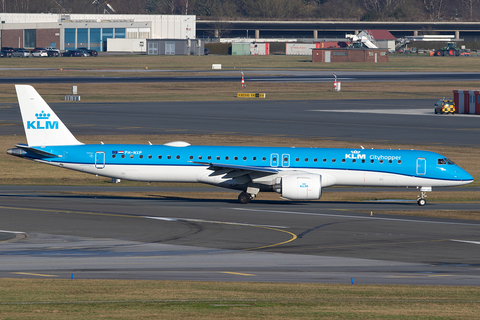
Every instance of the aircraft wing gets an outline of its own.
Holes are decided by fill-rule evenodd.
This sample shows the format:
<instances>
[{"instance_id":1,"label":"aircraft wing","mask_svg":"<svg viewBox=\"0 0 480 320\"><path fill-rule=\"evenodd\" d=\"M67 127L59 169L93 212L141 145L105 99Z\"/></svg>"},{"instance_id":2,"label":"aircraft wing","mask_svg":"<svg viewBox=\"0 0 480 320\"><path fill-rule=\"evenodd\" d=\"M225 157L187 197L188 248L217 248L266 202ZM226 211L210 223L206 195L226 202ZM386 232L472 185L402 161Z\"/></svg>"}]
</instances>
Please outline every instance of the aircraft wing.
<instances>
[{"instance_id":1,"label":"aircraft wing","mask_svg":"<svg viewBox=\"0 0 480 320\"><path fill-rule=\"evenodd\" d=\"M243 171L242 175L244 174L248 174L252 172L266 173L267 175L271 174L275 174L279 172L279 170L274 168L269 168L254 166L247 166L227 164L202 162L192 161L192 163L204 165L208 165L210 170L215 171L215 174L225 174L230 173L234 171Z\"/></svg>"}]
</instances>

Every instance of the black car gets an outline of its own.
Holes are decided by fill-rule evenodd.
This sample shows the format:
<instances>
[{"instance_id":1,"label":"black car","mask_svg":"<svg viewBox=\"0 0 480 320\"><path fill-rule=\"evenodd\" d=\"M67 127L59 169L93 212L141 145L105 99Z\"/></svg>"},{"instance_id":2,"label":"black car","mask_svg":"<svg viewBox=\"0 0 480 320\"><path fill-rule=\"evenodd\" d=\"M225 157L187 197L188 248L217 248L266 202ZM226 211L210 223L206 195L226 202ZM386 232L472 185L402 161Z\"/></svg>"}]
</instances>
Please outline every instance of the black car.
<instances>
[{"instance_id":1,"label":"black car","mask_svg":"<svg viewBox=\"0 0 480 320\"><path fill-rule=\"evenodd\" d=\"M12 57L12 54L14 50L14 48L10 47L3 47L1 48L1 52L3 52L6 56L7 57Z\"/></svg>"},{"instance_id":2,"label":"black car","mask_svg":"<svg viewBox=\"0 0 480 320\"><path fill-rule=\"evenodd\" d=\"M48 55L48 57L59 57L60 53L59 55L59 51L55 50L46 50Z\"/></svg>"},{"instance_id":3,"label":"black car","mask_svg":"<svg viewBox=\"0 0 480 320\"><path fill-rule=\"evenodd\" d=\"M85 56L83 51L77 50L67 50L61 54L63 55L61 56L66 57L81 57Z\"/></svg>"},{"instance_id":4,"label":"black car","mask_svg":"<svg viewBox=\"0 0 480 320\"><path fill-rule=\"evenodd\" d=\"M77 48L77 50L81 50L87 53L88 55L96 57L97 55L98 57L98 53L97 51L93 49L89 49L85 47L81 47Z\"/></svg>"},{"instance_id":5,"label":"black car","mask_svg":"<svg viewBox=\"0 0 480 320\"><path fill-rule=\"evenodd\" d=\"M6 57L7 57L7 54L5 52L1 51L0 52L0 56L1 58Z\"/></svg>"}]
</instances>

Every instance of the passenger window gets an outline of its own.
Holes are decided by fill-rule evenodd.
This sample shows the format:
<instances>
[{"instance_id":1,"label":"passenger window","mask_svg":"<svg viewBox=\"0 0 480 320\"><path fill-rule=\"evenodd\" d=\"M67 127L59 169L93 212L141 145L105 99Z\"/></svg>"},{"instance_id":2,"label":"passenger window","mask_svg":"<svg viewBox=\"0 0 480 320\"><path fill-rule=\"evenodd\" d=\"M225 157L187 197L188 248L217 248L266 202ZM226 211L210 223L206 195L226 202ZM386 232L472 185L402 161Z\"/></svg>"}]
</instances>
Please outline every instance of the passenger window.
<instances>
[{"instance_id":1,"label":"passenger window","mask_svg":"<svg viewBox=\"0 0 480 320\"><path fill-rule=\"evenodd\" d=\"M345 159L340 160L343 162L341 163L345 163Z\"/></svg>"},{"instance_id":2,"label":"passenger window","mask_svg":"<svg viewBox=\"0 0 480 320\"><path fill-rule=\"evenodd\" d=\"M125 155L122 154L121 157L122 159L125 158Z\"/></svg>"},{"instance_id":3,"label":"passenger window","mask_svg":"<svg viewBox=\"0 0 480 320\"><path fill-rule=\"evenodd\" d=\"M254 160L252 161L256 161L256 157L251 158Z\"/></svg>"},{"instance_id":4,"label":"passenger window","mask_svg":"<svg viewBox=\"0 0 480 320\"><path fill-rule=\"evenodd\" d=\"M374 162L373 158L371 161L370 159L370 163L374 163Z\"/></svg>"},{"instance_id":5,"label":"passenger window","mask_svg":"<svg viewBox=\"0 0 480 320\"><path fill-rule=\"evenodd\" d=\"M177 154L176 159L180 159L180 156L178 155Z\"/></svg>"},{"instance_id":6,"label":"passenger window","mask_svg":"<svg viewBox=\"0 0 480 320\"><path fill-rule=\"evenodd\" d=\"M116 155L112 155L112 158L116 158Z\"/></svg>"},{"instance_id":7,"label":"passenger window","mask_svg":"<svg viewBox=\"0 0 480 320\"><path fill-rule=\"evenodd\" d=\"M219 160L220 160L220 156L217 156L216 159Z\"/></svg>"},{"instance_id":8,"label":"passenger window","mask_svg":"<svg viewBox=\"0 0 480 320\"><path fill-rule=\"evenodd\" d=\"M244 162L247 158L245 157L243 157Z\"/></svg>"},{"instance_id":9,"label":"passenger window","mask_svg":"<svg viewBox=\"0 0 480 320\"><path fill-rule=\"evenodd\" d=\"M274 158L272 159L274 162L278 160L277 159L276 157L272 157Z\"/></svg>"},{"instance_id":10,"label":"passenger window","mask_svg":"<svg viewBox=\"0 0 480 320\"><path fill-rule=\"evenodd\" d=\"M265 161L266 161L266 157L263 157L262 160Z\"/></svg>"},{"instance_id":11,"label":"passenger window","mask_svg":"<svg viewBox=\"0 0 480 320\"><path fill-rule=\"evenodd\" d=\"M317 158L313 158L315 159L312 161L317 162Z\"/></svg>"},{"instance_id":12,"label":"passenger window","mask_svg":"<svg viewBox=\"0 0 480 320\"><path fill-rule=\"evenodd\" d=\"M152 159L152 155L149 155L148 158L151 159Z\"/></svg>"},{"instance_id":13,"label":"passenger window","mask_svg":"<svg viewBox=\"0 0 480 320\"><path fill-rule=\"evenodd\" d=\"M354 159L353 158L352 163L356 163L356 159Z\"/></svg>"},{"instance_id":14,"label":"passenger window","mask_svg":"<svg viewBox=\"0 0 480 320\"><path fill-rule=\"evenodd\" d=\"M158 159L162 159L162 156L160 155L158 155Z\"/></svg>"},{"instance_id":15,"label":"passenger window","mask_svg":"<svg viewBox=\"0 0 480 320\"><path fill-rule=\"evenodd\" d=\"M210 160L211 160L211 156L208 156L207 159Z\"/></svg>"},{"instance_id":16,"label":"passenger window","mask_svg":"<svg viewBox=\"0 0 480 320\"><path fill-rule=\"evenodd\" d=\"M382 164L383 164L383 160L379 160L379 163Z\"/></svg>"},{"instance_id":17,"label":"passenger window","mask_svg":"<svg viewBox=\"0 0 480 320\"><path fill-rule=\"evenodd\" d=\"M202 160L203 157L202 156L198 156L198 159L201 160Z\"/></svg>"},{"instance_id":18,"label":"passenger window","mask_svg":"<svg viewBox=\"0 0 480 320\"><path fill-rule=\"evenodd\" d=\"M325 158L324 157L323 162L326 162L328 160Z\"/></svg>"},{"instance_id":19,"label":"passenger window","mask_svg":"<svg viewBox=\"0 0 480 320\"><path fill-rule=\"evenodd\" d=\"M192 161L193 157L194 156L189 156L189 160L190 158Z\"/></svg>"},{"instance_id":20,"label":"passenger window","mask_svg":"<svg viewBox=\"0 0 480 320\"><path fill-rule=\"evenodd\" d=\"M306 159L303 161L308 162L308 158L304 158Z\"/></svg>"},{"instance_id":21,"label":"passenger window","mask_svg":"<svg viewBox=\"0 0 480 320\"><path fill-rule=\"evenodd\" d=\"M362 159L361 162L364 163L365 163L365 159Z\"/></svg>"},{"instance_id":22,"label":"passenger window","mask_svg":"<svg viewBox=\"0 0 480 320\"><path fill-rule=\"evenodd\" d=\"M143 155L140 155L139 158L142 159L143 159Z\"/></svg>"},{"instance_id":23,"label":"passenger window","mask_svg":"<svg viewBox=\"0 0 480 320\"><path fill-rule=\"evenodd\" d=\"M168 154L167 159L171 159L171 156L169 155Z\"/></svg>"},{"instance_id":24,"label":"passenger window","mask_svg":"<svg viewBox=\"0 0 480 320\"><path fill-rule=\"evenodd\" d=\"M394 162L391 160L388 161L390 164Z\"/></svg>"},{"instance_id":25,"label":"passenger window","mask_svg":"<svg viewBox=\"0 0 480 320\"><path fill-rule=\"evenodd\" d=\"M235 155L234 160L238 160L238 157L236 156Z\"/></svg>"},{"instance_id":26,"label":"passenger window","mask_svg":"<svg viewBox=\"0 0 480 320\"><path fill-rule=\"evenodd\" d=\"M398 160L398 164L401 164L401 160Z\"/></svg>"},{"instance_id":27,"label":"passenger window","mask_svg":"<svg viewBox=\"0 0 480 320\"><path fill-rule=\"evenodd\" d=\"M134 156L133 154L129 156L131 157L129 158L132 158L133 160Z\"/></svg>"},{"instance_id":28,"label":"passenger window","mask_svg":"<svg viewBox=\"0 0 480 320\"><path fill-rule=\"evenodd\" d=\"M332 159L332 162L335 163L336 161L336 159Z\"/></svg>"},{"instance_id":29,"label":"passenger window","mask_svg":"<svg viewBox=\"0 0 480 320\"><path fill-rule=\"evenodd\" d=\"M227 156L226 155L225 160L229 160L229 157Z\"/></svg>"},{"instance_id":30,"label":"passenger window","mask_svg":"<svg viewBox=\"0 0 480 320\"><path fill-rule=\"evenodd\" d=\"M296 158L295 161L298 162L299 160L299 158Z\"/></svg>"}]
</instances>

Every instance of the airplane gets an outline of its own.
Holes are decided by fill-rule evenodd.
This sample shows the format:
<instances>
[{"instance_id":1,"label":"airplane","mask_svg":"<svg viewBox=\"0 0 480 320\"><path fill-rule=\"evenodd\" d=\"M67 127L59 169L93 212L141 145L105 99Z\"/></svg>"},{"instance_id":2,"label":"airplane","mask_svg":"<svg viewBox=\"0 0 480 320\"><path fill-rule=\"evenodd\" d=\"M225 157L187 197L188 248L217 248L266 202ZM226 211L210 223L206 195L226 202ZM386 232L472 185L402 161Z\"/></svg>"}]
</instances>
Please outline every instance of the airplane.
<instances>
[{"instance_id":1,"label":"airplane","mask_svg":"<svg viewBox=\"0 0 480 320\"><path fill-rule=\"evenodd\" d=\"M467 185L473 181L473 176L444 156L430 151L352 148L241 147L229 146L197 146L181 141L170 142L162 145L144 144L84 144L79 142L33 87L28 85L15 85L27 140L27 144L17 144L15 148L6 150L8 154L37 162L111 178L115 181L119 179L149 182L197 182L241 191L238 197L239 203L246 204L256 197L259 192L277 192L286 200L315 200L321 198L323 188L334 186L414 187L421 190L417 202L421 207L426 204L426 193L436 187Z\"/></svg>"}]
</instances>

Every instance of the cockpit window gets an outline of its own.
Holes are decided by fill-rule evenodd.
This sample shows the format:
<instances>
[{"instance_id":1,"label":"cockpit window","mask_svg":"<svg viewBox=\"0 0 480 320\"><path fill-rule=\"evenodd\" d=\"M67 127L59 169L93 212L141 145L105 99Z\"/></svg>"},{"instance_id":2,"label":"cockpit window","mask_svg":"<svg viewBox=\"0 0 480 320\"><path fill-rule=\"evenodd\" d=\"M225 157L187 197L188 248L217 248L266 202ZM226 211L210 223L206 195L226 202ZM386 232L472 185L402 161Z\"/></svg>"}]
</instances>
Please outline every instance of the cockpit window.
<instances>
[{"instance_id":1,"label":"cockpit window","mask_svg":"<svg viewBox=\"0 0 480 320\"><path fill-rule=\"evenodd\" d=\"M447 164L451 165L455 164L455 163L447 158L440 158L442 159L437 159L437 164L439 165L443 165Z\"/></svg>"},{"instance_id":2,"label":"cockpit window","mask_svg":"<svg viewBox=\"0 0 480 320\"><path fill-rule=\"evenodd\" d=\"M454 162L447 158L445 158L445 160L447 163L447 164L451 165L456 164Z\"/></svg>"}]
</instances>

